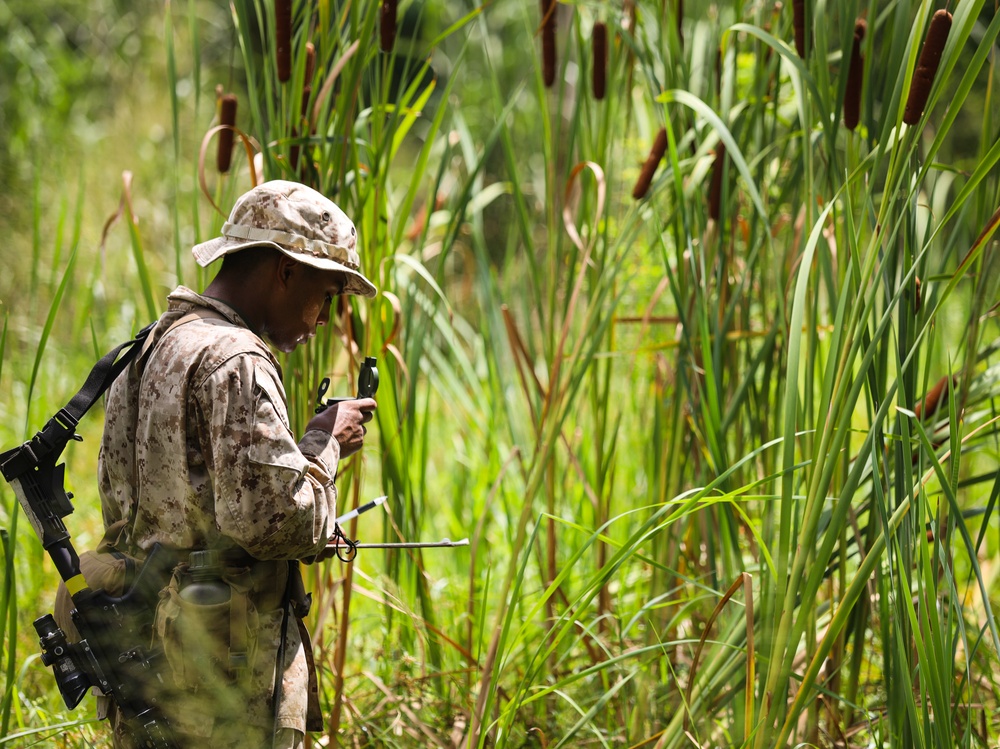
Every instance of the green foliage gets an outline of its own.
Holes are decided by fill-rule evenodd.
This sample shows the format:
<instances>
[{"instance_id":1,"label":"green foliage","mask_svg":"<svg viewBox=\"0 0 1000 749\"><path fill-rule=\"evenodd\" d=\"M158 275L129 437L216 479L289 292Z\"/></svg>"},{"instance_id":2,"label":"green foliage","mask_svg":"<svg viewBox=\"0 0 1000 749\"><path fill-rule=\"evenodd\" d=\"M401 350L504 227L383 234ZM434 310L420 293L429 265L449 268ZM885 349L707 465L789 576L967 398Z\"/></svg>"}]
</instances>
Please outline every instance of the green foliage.
<instances>
[{"instance_id":1,"label":"green foliage","mask_svg":"<svg viewBox=\"0 0 1000 749\"><path fill-rule=\"evenodd\" d=\"M90 244L89 176L50 197L48 182L36 181L30 262L0 300L30 286L51 314L41 329L37 307L8 304L0 355L0 438L12 445L54 411L93 358L154 314L174 282L202 283L186 249L217 230L219 214L253 179L239 136L230 174L214 174L214 84L239 94L238 128L259 156L263 177L303 180L332 196L359 225L363 266L381 291L375 300L346 299L324 335L283 362L294 421L304 425L324 375L350 393L361 356L379 357L378 422L363 453L342 467L337 482L345 505L387 493L389 515L361 518L346 531L366 542L470 537L468 550L362 551L352 566L328 562L309 571L318 611L313 620L328 729L344 744L504 746L993 746L996 742L998 629L995 622L998 474L997 226L1000 222L994 56L1000 21L981 0L960 1L920 124L903 126L902 113L929 18L930 3L807 5L808 56L797 56L790 6L688 4L679 25L674 4L557 4L556 80L544 86L538 4L403 3L395 47L382 51L377 3L294 2L291 79L277 80L273 2L238 0L227 18L213 4L168 5L160 18L168 43L155 67L170 95L154 116L172 135L148 166L169 179L103 177L123 197L122 226ZM67 731L79 745L102 727L67 725L46 675L25 667L30 619L43 611L52 575L1 486L8 534L0 616L6 625L4 731ZM868 19L860 126L851 132L841 125L854 21ZM607 97L597 101L590 90L594 23L609 27ZM662 127L667 145L645 197L630 197L641 165ZM105 288L103 242L130 288ZM93 454L71 454L70 475L86 475ZM98 522L91 508L75 537L84 545ZM92 487L80 487L80 507L97 506ZM315 46L315 66L306 77L307 41Z\"/></svg>"}]
</instances>

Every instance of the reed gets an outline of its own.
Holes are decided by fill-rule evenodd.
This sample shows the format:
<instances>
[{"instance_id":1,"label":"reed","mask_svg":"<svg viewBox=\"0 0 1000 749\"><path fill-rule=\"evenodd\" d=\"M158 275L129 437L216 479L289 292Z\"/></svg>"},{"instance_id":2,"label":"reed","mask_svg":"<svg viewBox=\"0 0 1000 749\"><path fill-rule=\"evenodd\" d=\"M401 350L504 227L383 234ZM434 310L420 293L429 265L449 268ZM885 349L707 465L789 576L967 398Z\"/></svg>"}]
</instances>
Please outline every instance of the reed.
<instances>
[{"instance_id":1,"label":"reed","mask_svg":"<svg viewBox=\"0 0 1000 749\"><path fill-rule=\"evenodd\" d=\"M557 63L556 40L556 18L557 0L541 0L541 37L543 82L546 87L551 87L555 83Z\"/></svg>"},{"instance_id":2,"label":"reed","mask_svg":"<svg viewBox=\"0 0 1000 749\"><path fill-rule=\"evenodd\" d=\"M843 115L844 126L849 130L855 130L860 122L861 103L864 72L864 57L862 51L862 45L867 29L867 22L859 17L855 23L854 33L852 39L852 48L850 57L846 91L844 100Z\"/></svg>"},{"instance_id":3,"label":"reed","mask_svg":"<svg viewBox=\"0 0 1000 749\"><path fill-rule=\"evenodd\" d=\"M380 29L380 45L381 51L386 53L391 52L394 46L396 36L397 16L397 0L382 0L379 29Z\"/></svg>"},{"instance_id":4,"label":"reed","mask_svg":"<svg viewBox=\"0 0 1000 749\"><path fill-rule=\"evenodd\" d=\"M726 151L724 143L721 142L717 145L711 173L708 196L708 212L709 218L716 222L720 221Z\"/></svg>"},{"instance_id":5,"label":"reed","mask_svg":"<svg viewBox=\"0 0 1000 749\"><path fill-rule=\"evenodd\" d=\"M290 81L292 69L292 0L274 0L274 54L278 81L284 83Z\"/></svg>"},{"instance_id":6,"label":"reed","mask_svg":"<svg viewBox=\"0 0 1000 749\"><path fill-rule=\"evenodd\" d=\"M793 32L795 47L798 54L802 60L806 60L809 49L807 40L806 25L806 4L805 0L792 0L793 24Z\"/></svg>"},{"instance_id":7,"label":"reed","mask_svg":"<svg viewBox=\"0 0 1000 749\"><path fill-rule=\"evenodd\" d=\"M910 87L903 116L903 122L909 125L916 125L922 117L926 103L940 63L942 54L952 25L952 13L942 9L935 12L923 44Z\"/></svg>"},{"instance_id":8,"label":"reed","mask_svg":"<svg viewBox=\"0 0 1000 749\"><path fill-rule=\"evenodd\" d=\"M220 96L219 109L219 122L222 127L218 136L216 164L217 171L221 174L229 173L234 142L234 130L236 123L238 100L235 94L227 93Z\"/></svg>"},{"instance_id":9,"label":"reed","mask_svg":"<svg viewBox=\"0 0 1000 749\"><path fill-rule=\"evenodd\" d=\"M595 100L603 100L606 92L607 68L607 26L602 22L595 22L592 31L592 92Z\"/></svg>"},{"instance_id":10,"label":"reed","mask_svg":"<svg viewBox=\"0 0 1000 749\"><path fill-rule=\"evenodd\" d=\"M633 199L639 200L645 197L649 189L656 171L667 149L667 134L665 128L660 128L633 188L632 195Z\"/></svg>"}]
</instances>

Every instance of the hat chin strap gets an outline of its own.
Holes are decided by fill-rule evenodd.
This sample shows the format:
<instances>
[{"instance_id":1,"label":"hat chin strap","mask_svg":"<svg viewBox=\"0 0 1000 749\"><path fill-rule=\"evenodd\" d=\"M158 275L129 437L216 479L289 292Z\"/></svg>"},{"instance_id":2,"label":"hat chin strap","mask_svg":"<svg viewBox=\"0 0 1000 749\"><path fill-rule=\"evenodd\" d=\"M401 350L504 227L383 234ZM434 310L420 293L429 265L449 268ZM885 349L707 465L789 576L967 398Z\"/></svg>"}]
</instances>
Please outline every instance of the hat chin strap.
<instances>
[{"instance_id":1,"label":"hat chin strap","mask_svg":"<svg viewBox=\"0 0 1000 749\"><path fill-rule=\"evenodd\" d=\"M360 266L360 258L357 252L350 249L318 240L308 238L297 234L270 229L265 229L226 222L222 229L222 235L228 238L255 241L266 241L278 243L318 258L333 260L347 266L353 270L357 270Z\"/></svg>"}]
</instances>

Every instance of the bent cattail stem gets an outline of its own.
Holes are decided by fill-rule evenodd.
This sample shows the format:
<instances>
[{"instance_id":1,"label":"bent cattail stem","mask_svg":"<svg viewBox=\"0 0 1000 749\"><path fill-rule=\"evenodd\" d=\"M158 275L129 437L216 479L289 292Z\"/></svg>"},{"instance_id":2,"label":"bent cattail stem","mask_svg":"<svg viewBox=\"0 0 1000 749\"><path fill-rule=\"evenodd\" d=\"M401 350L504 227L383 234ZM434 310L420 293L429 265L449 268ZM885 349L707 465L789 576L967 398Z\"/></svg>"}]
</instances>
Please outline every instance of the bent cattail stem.
<instances>
[{"instance_id":1,"label":"bent cattail stem","mask_svg":"<svg viewBox=\"0 0 1000 749\"><path fill-rule=\"evenodd\" d=\"M287 82L291 76L291 38L292 16L292 0L275 0L275 50L278 81Z\"/></svg>"},{"instance_id":2,"label":"bent cattail stem","mask_svg":"<svg viewBox=\"0 0 1000 749\"><path fill-rule=\"evenodd\" d=\"M397 0L382 0L381 9L380 34L380 47L382 52L390 52L393 48L396 35L397 21Z\"/></svg>"},{"instance_id":3,"label":"bent cattail stem","mask_svg":"<svg viewBox=\"0 0 1000 749\"><path fill-rule=\"evenodd\" d=\"M231 128L235 127L237 111L237 96L231 93L222 96L220 100L220 125L229 126L220 130L217 151L217 170L223 174L228 173L231 163L231 157L234 140L234 132Z\"/></svg>"},{"instance_id":4,"label":"bent cattail stem","mask_svg":"<svg viewBox=\"0 0 1000 749\"><path fill-rule=\"evenodd\" d=\"M932 17L931 23L920 54L909 92L903 118L904 124L913 125L918 123L923 113L952 23L952 14L945 10L938 10Z\"/></svg>"},{"instance_id":5,"label":"bent cattail stem","mask_svg":"<svg viewBox=\"0 0 1000 749\"><path fill-rule=\"evenodd\" d=\"M661 128L648 155L632 193L634 199L638 200L644 197L648 191L655 172L665 152L667 145L667 138L665 128Z\"/></svg>"},{"instance_id":6,"label":"bent cattail stem","mask_svg":"<svg viewBox=\"0 0 1000 749\"><path fill-rule=\"evenodd\" d=\"M593 95L596 100L603 100L606 90L607 54L607 29L605 24L601 22L594 23L592 35L593 53Z\"/></svg>"},{"instance_id":7,"label":"bent cattail stem","mask_svg":"<svg viewBox=\"0 0 1000 749\"><path fill-rule=\"evenodd\" d=\"M712 171L708 199L708 203L709 217L718 223L721 213L721 206L722 186L726 149L724 143L720 141L716 149L716 154Z\"/></svg>"},{"instance_id":8,"label":"bent cattail stem","mask_svg":"<svg viewBox=\"0 0 1000 749\"><path fill-rule=\"evenodd\" d=\"M928 392L922 402L916 404L913 409L914 413L919 420L931 416L942 406L946 403L949 390L953 390L957 387L959 379L957 375L946 375L939 380Z\"/></svg>"},{"instance_id":9,"label":"bent cattail stem","mask_svg":"<svg viewBox=\"0 0 1000 749\"><path fill-rule=\"evenodd\" d=\"M807 56L806 31L805 4L805 0L792 0L793 14L793 26L796 50L801 59L806 60Z\"/></svg>"},{"instance_id":10,"label":"bent cattail stem","mask_svg":"<svg viewBox=\"0 0 1000 749\"><path fill-rule=\"evenodd\" d=\"M555 7L556 0L542 0L542 21L541 34L542 46L543 80L546 87L551 87L555 81L556 61L556 40Z\"/></svg>"},{"instance_id":11,"label":"bent cattail stem","mask_svg":"<svg viewBox=\"0 0 1000 749\"><path fill-rule=\"evenodd\" d=\"M315 49L315 45L311 42L306 42L306 56L304 80L305 84L310 85L315 71L315 60L316 56Z\"/></svg>"},{"instance_id":12,"label":"bent cattail stem","mask_svg":"<svg viewBox=\"0 0 1000 749\"><path fill-rule=\"evenodd\" d=\"M301 106L301 117L304 127L308 127L309 102L311 94L311 86L307 85L303 87ZM289 162L291 167L294 172L298 172L298 168L300 151L300 145L295 144L290 147ZM292 134L294 138L298 137L298 128L293 128Z\"/></svg>"},{"instance_id":13,"label":"bent cattail stem","mask_svg":"<svg viewBox=\"0 0 1000 749\"><path fill-rule=\"evenodd\" d=\"M845 127L850 130L855 130L860 120L860 108L863 82L864 60L861 50L861 45L867 30L867 22L863 19L857 19L855 26L852 51L849 63L848 77L843 110L844 122Z\"/></svg>"}]
</instances>

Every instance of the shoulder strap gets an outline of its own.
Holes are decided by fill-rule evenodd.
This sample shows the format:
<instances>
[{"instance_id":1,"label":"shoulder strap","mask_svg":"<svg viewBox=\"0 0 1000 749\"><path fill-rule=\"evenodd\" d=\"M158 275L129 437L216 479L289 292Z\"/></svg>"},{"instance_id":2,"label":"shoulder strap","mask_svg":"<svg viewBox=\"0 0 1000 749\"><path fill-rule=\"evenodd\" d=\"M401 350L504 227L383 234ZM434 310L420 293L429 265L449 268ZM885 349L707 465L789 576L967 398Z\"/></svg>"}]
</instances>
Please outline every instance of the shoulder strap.
<instances>
[{"instance_id":1,"label":"shoulder strap","mask_svg":"<svg viewBox=\"0 0 1000 749\"><path fill-rule=\"evenodd\" d=\"M104 393L121 372L136 358L155 323L146 326L131 340L121 344L104 356L95 364L82 387L64 408L59 410L31 440L25 443L3 462L2 471L6 479L14 478L35 467L47 459L54 462L74 434L76 427L83 416Z\"/></svg>"},{"instance_id":2,"label":"shoulder strap","mask_svg":"<svg viewBox=\"0 0 1000 749\"><path fill-rule=\"evenodd\" d=\"M208 308L200 307L177 319L171 324L159 339L155 343L152 338L147 338L140 352L140 356L144 355L161 339L172 331L180 326L199 319L215 319L228 322L227 317L216 311Z\"/></svg>"}]
</instances>

